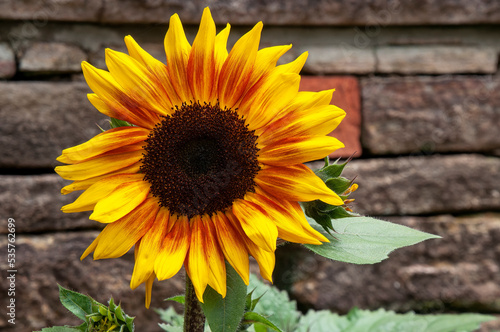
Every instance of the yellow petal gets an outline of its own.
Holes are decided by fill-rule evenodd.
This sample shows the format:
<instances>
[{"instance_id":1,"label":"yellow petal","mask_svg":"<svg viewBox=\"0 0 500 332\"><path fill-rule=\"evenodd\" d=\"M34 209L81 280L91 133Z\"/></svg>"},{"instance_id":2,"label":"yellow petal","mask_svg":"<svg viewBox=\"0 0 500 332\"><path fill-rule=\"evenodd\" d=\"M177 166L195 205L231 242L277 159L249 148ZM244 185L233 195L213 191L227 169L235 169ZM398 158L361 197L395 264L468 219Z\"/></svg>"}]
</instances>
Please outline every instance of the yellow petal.
<instances>
[{"instance_id":1,"label":"yellow petal","mask_svg":"<svg viewBox=\"0 0 500 332\"><path fill-rule=\"evenodd\" d=\"M233 202L232 211L239 221L245 233L253 242L264 250L274 252L276 248L276 242L278 234L278 231L275 224L270 219L264 210L254 203L242 199L238 199Z\"/></svg>"},{"instance_id":2,"label":"yellow petal","mask_svg":"<svg viewBox=\"0 0 500 332\"><path fill-rule=\"evenodd\" d=\"M257 91L250 91L244 98L239 106L239 112L248 119L246 121L249 125L249 129L254 130L262 127L267 124L277 116L288 103L297 95L300 82L300 76L292 73L283 74L279 73L275 75L272 75L260 85L257 85L251 88Z\"/></svg>"},{"instance_id":3,"label":"yellow petal","mask_svg":"<svg viewBox=\"0 0 500 332\"><path fill-rule=\"evenodd\" d=\"M216 229L218 241L226 259L237 272L245 283L247 286L249 282L249 264L248 253L244 244L244 243L239 234L234 228L224 212L218 212L214 217L214 225Z\"/></svg>"},{"instance_id":4,"label":"yellow petal","mask_svg":"<svg viewBox=\"0 0 500 332\"><path fill-rule=\"evenodd\" d=\"M71 165L59 166L55 167L55 172L65 179L70 180L84 180L108 174L132 165L140 161L143 156L143 151L141 145L132 145L124 147L120 149L124 153L112 154L103 156L79 163Z\"/></svg>"},{"instance_id":5,"label":"yellow petal","mask_svg":"<svg viewBox=\"0 0 500 332\"><path fill-rule=\"evenodd\" d=\"M214 104L216 100L211 97L214 95L214 82L216 74L215 60L214 53L215 45L216 27L208 7L206 7L203 12L201 21L198 33L195 38L191 51L188 63L187 71L187 75L189 82L195 101L204 101Z\"/></svg>"},{"instance_id":6,"label":"yellow petal","mask_svg":"<svg viewBox=\"0 0 500 332\"><path fill-rule=\"evenodd\" d=\"M174 14L170 19L169 29L166 34L164 42L167 60L167 68L170 79L177 94L181 100L188 101L192 99L192 94L188 83L187 70L188 61L191 50L191 46L187 40L182 24L178 15Z\"/></svg>"},{"instance_id":7,"label":"yellow petal","mask_svg":"<svg viewBox=\"0 0 500 332\"><path fill-rule=\"evenodd\" d=\"M79 145L63 150L62 155L56 159L63 163L70 164L83 161L120 147L133 144L144 141L147 137L150 131L146 129L138 127L121 127L108 130L97 135L88 141Z\"/></svg>"},{"instance_id":8,"label":"yellow petal","mask_svg":"<svg viewBox=\"0 0 500 332\"><path fill-rule=\"evenodd\" d=\"M149 309L151 302L151 298L152 288L155 277L156 277L154 273L153 272L147 280L146 279L145 290L145 306L148 310Z\"/></svg>"},{"instance_id":9,"label":"yellow petal","mask_svg":"<svg viewBox=\"0 0 500 332\"><path fill-rule=\"evenodd\" d=\"M161 208L156 216L156 218L152 226L146 234L141 238L140 245L136 245L135 252L135 264L130 284L130 288L134 289L147 280L154 270L154 265L156 258L160 251L164 239L167 233L167 227L169 220L169 211L165 208Z\"/></svg>"},{"instance_id":10,"label":"yellow petal","mask_svg":"<svg viewBox=\"0 0 500 332\"><path fill-rule=\"evenodd\" d=\"M193 284L198 300L203 303L203 295L209 280L209 275L210 271L206 249L206 230L200 216L195 216L190 220L191 234L189 252L186 258L185 267L187 273Z\"/></svg>"},{"instance_id":11,"label":"yellow petal","mask_svg":"<svg viewBox=\"0 0 500 332\"><path fill-rule=\"evenodd\" d=\"M214 52L214 59L216 67L216 75L214 85L218 82L219 74L220 76L220 71L223 65L226 60L228 55L227 46L227 42L230 31L230 26L228 23L225 28L220 31L215 37Z\"/></svg>"},{"instance_id":12,"label":"yellow petal","mask_svg":"<svg viewBox=\"0 0 500 332\"><path fill-rule=\"evenodd\" d=\"M278 230L278 236L284 240L297 243L320 244L322 243L316 238L305 232L301 224L300 217L295 213L293 209L290 211L282 205L280 201L273 199L257 188L257 193L250 193L246 195L246 198L263 208L276 225ZM301 218L305 218L303 214Z\"/></svg>"},{"instance_id":13,"label":"yellow petal","mask_svg":"<svg viewBox=\"0 0 500 332\"><path fill-rule=\"evenodd\" d=\"M255 25L253 29L240 38L234 45L221 69L218 83L219 93L219 100L222 107L233 108L244 92L246 90L256 58L260 40L260 36L263 26L261 21Z\"/></svg>"},{"instance_id":14,"label":"yellow petal","mask_svg":"<svg viewBox=\"0 0 500 332\"><path fill-rule=\"evenodd\" d=\"M298 58L291 62L286 64L281 65L276 67L276 71L278 72L287 73L294 73L299 74L303 67L306 61L308 56L308 52L303 52Z\"/></svg>"},{"instance_id":15,"label":"yellow petal","mask_svg":"<svg viewBox=\"0 0 500 332\"><path fill-rule=\"evenodd\" d=\"M224 256L217 241L216 231L212 219L207 215L203 215L202 220L206 231L205 236L206 241L205 244L205 249L207 254L208 262L210 270L208 284L224 298L226 295L226 270Z\"/></svg>"},{"instance_id":16,"label":"yellow petal","mask_svg":"<svg viewBox=\"0 0 500 332\"><path fill-rule=\"evenodd\" d=\"M158 93L163 93L170 101L171 105L181 105L182 101L176 92L169 77L167 67L164 63L156 59L139 46L135 40L130 36L126 36L125 41L129 55L139 62L150 71L150 73L156 77L156 81L160 84L156 87L159 89Z\"/></svg>"},{"instance_id":17,"label":"yellow petal","mask_svg":"<svg viewBox=\"0 0 500 332\"><path fill-rule=\"evenodd\" d=\"M260 149L258 160L262 163L275 166L282 166L293 165L321 159L338 149L344 147L344 144L334 137L326 136L299 136L297 137L291 137L282 139Z\"/></svg>"},{"instance_id":18,"label":"yellow petal","mask_svg":"<svg viewBox=\"0 0 500 332\"><path fill-rule=\"evenodd\" d=\"M263 278L271 282L272 282L272 274L274 269L275 263L275 255L274 251L267 251L261 248L248 238L243 230L239 219L232 213L228 212L226 215L228 219L233 226L236 231L240 234L240 237L243 241L246 247L248 252L255 258L259 266L261 275Z\"/></svg>"},{"instance_id":19,"label":"yellow petal","mask_svg":"<svg viewBox=\"0 0 500 332\"><path fill-rule=\"evenodd\" d=\"M142 108L160 115L167 115L171 113L172 104L168 97L164 92L162 88L162 83L153 75L149 71L146 67L129 55L106 48L106 64L111 74L116 81L122 88L127 97L135 101L142 106Z\"/></svg>"},{"instance_id":20,"label":"yellow petal","mask_svg":"<svg viewBox=\"0 0 500 332\"><path fill-rule=\"evenodd\" d=\"M93 210L98 201L105 198L119 186L119 185L130 182L134 182L143 178L143 174L119 174L121 175L109 176L93 184L72 203L64 206L60 209L65 213L80 212Z\"/></svg>"},{"instance_id":21,"label":"yellow petal","mask_svg":"<svg viewBox=\"0 0 500 332\"><path fill-rule=\"evenodd\" d=\"M96 68L86 62L82 62L82 69L84 76L90 88L98 97L97 99L93 94L88 95L90 101L98 110L104 114L114 118L120 119L144 128L152 129L158 120L158 115L144 108L144 105L129 97L118 83L109 72L102 70Z\"/></svg>"},{"instance_id":22,"label":"yellow petal","mask_svg":"<svg viewBox=\"0 0 500 332\"><path fill-rule=\"evenodd\" d=\"M159 280L164 280L173 277L181 269L186 257L190 244L190 235L189 222L186 216L180 216L173 225L171 229L163 240L162 242L162 246L154 263L154 270Z\"/></svg>"},{"instance_id":23,"label":"yellow petal","mask_svg":"<svg viewBox=\"0 0 500 332\"><path fill-rule=\"evenodd\" d=\"M81 190L85 190L95 183L107 177L122 174L134 174L140 172L140 167L142 163L138 162L126 167L107 174L102 175L83 180L77 180L66 186L61 189L61 194L65 195L75 191Z\"/></svg>"},{"instance_id":24,"label":"yellow petal","mask_svg":"<svg viewBox=\"0 0 500 332\"><path fill-rule=\"evenodd\" d=\"M148 199L129 214L113 223L107 225L102 231L98 238L99 240L95 249L94 255L94 259L115 258L119 257L127 253L134 244L139 241L150 228L154 221L157 213L159 209L159 205L157 199Z\"/></svg>"},{"instance_id":25,"label":"yellow petal","mask_svg":"<svg viewBox=\"0 0 500 332\"><path fill-rule=\"evenodd\" d=\"M343 200L337 194L328 188L322 180L318 177L305 165L301 164L287 167L271 167L263 169L258 173L255 179L256 184L267 192L280 199L303 202L319 199L331 205L343 205Z\"/></svg>"},{"instance_id":26,"label":"yellow petal","mask_svg":"<svg viewBox=\"0 0 500 332\"><path fill-rule=\"evenodd\" d=\"M150 184L142 179L141 180L132 182L124 183L116 187L114 191L105 198L100 200L96 205L93 212L89 218L103 223L108 223L113 222L123 217L145 201L150 191Z\"/></svg>"},{"instance_id":27,"label":"yellow petal","mask_svg":"<svg viewBox=\"0 0 500 332\"><path fill-rule=\"evenodd\" d=\"M327 135L335 129L345 116L345 112L337 107L332 105L325 105L311 108L307 108L291 112L271 123L265 129L259 136L258 141L260 146L264 146L288 137L298 136L321 135Z\"/></svg>"}]
</instances>

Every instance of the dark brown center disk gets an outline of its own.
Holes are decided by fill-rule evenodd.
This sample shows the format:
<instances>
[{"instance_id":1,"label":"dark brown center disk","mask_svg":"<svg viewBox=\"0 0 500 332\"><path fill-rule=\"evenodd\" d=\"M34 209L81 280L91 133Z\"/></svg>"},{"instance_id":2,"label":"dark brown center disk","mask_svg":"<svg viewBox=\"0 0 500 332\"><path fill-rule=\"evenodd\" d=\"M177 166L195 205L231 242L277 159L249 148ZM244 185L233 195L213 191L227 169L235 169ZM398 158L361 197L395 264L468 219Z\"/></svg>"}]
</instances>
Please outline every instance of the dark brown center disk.
<instances>
[{"instance_id":1,"label":"dark brown center disk","mask_svg":"<svg viewBox=\"0 0 500 332\"><path fill-rule=\"evenodd\" d=\"M151 132L145 142L141 170L145 175L145 180L150 183L152 195L159 198L161 206L168 208L171 212L192 217L196 215L211 214L228 209L236 199L244 197L245 193L254 190L255 184L254 179L260 168L257 158L258 150L254 131L250 131L244 121L234 110L222 109L217 105L193 103L184 104L171 115L164 117Z\"/></svg>"}]
</instances>

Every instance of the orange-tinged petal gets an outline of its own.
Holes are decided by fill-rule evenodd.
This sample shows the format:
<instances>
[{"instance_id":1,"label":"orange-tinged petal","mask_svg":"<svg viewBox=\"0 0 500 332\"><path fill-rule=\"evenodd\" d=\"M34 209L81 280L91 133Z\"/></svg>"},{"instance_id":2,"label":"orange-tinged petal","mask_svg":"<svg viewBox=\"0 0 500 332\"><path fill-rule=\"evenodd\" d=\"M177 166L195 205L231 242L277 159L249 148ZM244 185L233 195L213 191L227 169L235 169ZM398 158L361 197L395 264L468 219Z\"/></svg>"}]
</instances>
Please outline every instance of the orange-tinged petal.
<instances>
[{"instance_id":1,"label":"orange-tinged petal","mask_svg":"<svg viewBox=\"0 0 500 332\"><path fill-rule=\"evenodd\" d=\"M144 128L152 129L158 120L158 115L144 108L144 106L128 96L122 88L109 72L96 68L86 62L82 62L82 70L87 83L91 89L99 98L95 98L91 93L88 97L92 104L102 113L111 117L126 121Z\"/></svg>"},{"instance_id":2,"label":"orange-tinged petal","mask_svg":"<svg viewBox=\"0 0 500 332\"><path fill-rule=\"evenodd\" d=\"M97 135L88 141L79 145L63 150L62 155L56 159L58 161L64 163L70 164L83 161L120 147L144 141L147 137L150 131L144 128L128 126L110 129Z\"/></svg>"},{"instance_id":3,"label":"orange-tinged petal","mask_svg":"<svg viewBox=\"0 0 500 332\"><path fill-rule=\"evenodd\" d=\"M262 163L275 166L282 166L293 165L321 159L337 149L344 147L344 144L334 137L326 136L294 136L282 139L260 149L258 160Z\"/></svg>"},{"instance_id":4,"label":"orange-tinged petal","mask_svg":"<svg viewBox=\"0 0 500 332\"><path fill-rule=\"evenodd\" d=\"M323 135L327 135L335 129L345 116L345 112L337 107L332 105L316 106L309 109L297 110L288 114L267 126L263 132L259 136L258 141L260 146L264 146L285 138L295 136Z\"/></svg>"},{"instance_id":5,"label":"orange-tinged petal","mask_svg":"<svg viewBox=\"0 0 500 332\"><path fill-rule=\"evenodd\" d=\"M323 181L318 177L305 165L301 164L287 167L270 167L260 170L255 179L256 184L262 188L267 192L280 199L304 202L318 199L332 205L342 205L343 201L336 193L329 189Z\"/></svg>"},{"instance_id":6,"label":"orange-tinged petal","mask_svg":"<svg viewBox=\"0 0 500 332\"><path fill-rule=\"evenodd\" d=\"M119 220L106 226L101 232L98 238L99 240L95 248L94 259L115 258L119 257L127 253L134 244L140 240L153 224L157 213L159 209L159 205L156 199L151 198L146 200L134 210Z\"/></svg>"},{"instance_id":7,"label":"orange-tinged petal","mask_svg":"<svg viewBox=\"0 0 500 332\"><path fill-rule=\"evenodd\" d=\"M189 252L186 258L185 265L186 271L193 284L198 300L203 303L203 295L209 280L209 275L210 271L206 249L206 233L207 231L204 226L200 216L195 216L190 221L191 234Z\"/></svg>"},{"instance_id":8,"label":"orange-tinged petal","mask_svg":"<svg viewBox=\"0 0 500 332\"><path fill-rule=\"evenodd\" d=\"M309 224L299 203L291 201L281 201L281 203L288 212L296 216L295 220L299 221L304 231L313 237L317 239L322 242L330 242L326 237L317 231Z\"/></svg>"},{"instance_id":9,"label":"orange-tinged petal","mask_svg":"<svg viewBox=\"0 0 500 332\"><path fill-rule=\"evenodd\" d=\"M256 204L243 199L238 199L233 202L232 211L239 221L245 233L253 242L264 250L274 252L276 248L276 242L278 234L278 231L275 224L271 221L265 211L261 207Z\"/></svg>"},{"instance_id":10,"label":"orange-tinged petal","mask_svg":"<svg viewBox=\"0 0 500 332\"><path fill-rule=\"evenodd\" d=\"M130 284L130 288L134 289L147 280L154 270L154 264L157 256L160 251L164 239L167 233L167 228L169 221L169 211L165 208L160 208L160 209L152 226L146 234L141 238L140 245L136 245L135 252L135 264Z\"/></svg>"},{"instance_id":11,"label":"orange-tinged petal","mask_svg":"<svg viewBox=\"0 0 500 332\"><path fill-rule=\"evenodd\" d=\"M245 283L247 286L249 282L249 264L248 253L241 237L231 224L224 212L218 212L214 217L214 224L217 234L217 239L226 259L237 272Z\"/></svg>"},{"instance_id":12,"label":"orange-tinged petal","mask_svg":"<svg viewBox=\"0 0 500 332\"><path fill-rule=\"evenodd\" d=\"M216 231L212 220L210 216L204 215L202 219L206 232L205 237L206 240L205 245L210 271L208 283L215 290L224 298L226 295L226 270L224 256L218 244Z\"/></svg>"},{"instance_id":13,"label":"orange-tinged petal","mask_svg":"<svg viewBox=\"0 0 500 332\"><path fill-rule=\"evenodd\" d=\"M255 86L251 89L257 88L257 91L252 91L247 94L239 106L239 111L246 119L250 130L254 130L262 127L267 124L276 117L289 102L297 95L300 82L300 76L296 74L290 73L283 74L279 73L268 77L260 86Z\"/></svg>"},{"instance_id":14,"label":"orange-tinged petal","mask_svg":"<svg viewBox=\"0 0 500 332\"><path fill-rule=\"evenodd\" d=\"M248 252L255 258L259 266L261 275L263 278L271 282L272 282L272 274L274 269L275 263L275 255L274 251L267 251L261 248L246 236L241 226L240 220L231 212L227 212L226 215L228 219L231 223L236 231L240 234L240 237L243 241L246 247Z\"/></svg>"},{"instance_id":15,"label":"orange-tinged petal","mask_svg":"<svg viewBox=\"0 0 500 332\"><path fill-rule=\"evenodd\" d=\"M92 185L76 199L73 203L64 206L60 209L66 213L89 211L93 209L97 203L97 202L106 197L120 185L128 182L132 182L143 179L143 174L121 174L118 175L107 177L97 182Z\"/></svg>"},{"instance_id":16,"label":"orange-tinged petal","mask_svg":"<svg viewBox=\"0 0 500 332\"><path fill-rule=\"evenodd\" d=\"M218 82L220 71L223 65L226 60L228 55L227 46L227 42L230 31L230 24L227 24L225 28L220 31L215 37L214 52L214 58L216 69L216 75L214 85Z\"/></svg>"},{"instance_id":17,"label":"orange-tinged petal","mask_svg":"<svg viewBox=\"0 0 500 332\"><path fill-rule=\"evenodd\" d=\"M108 223L113 222L123 217L145 201L150 191L150 184L142 179L141 180L132 182L124 183L116 187L114 191L105 198L100 200L95 206L94 211L89 218L103 223Z\"/></svg>"},{"instance_id":18,"label":"orange-tinged petal","mask_svg":"<svg viewBox=\"0 0 500 332\"><path fill-rule=\"evenodd\" d=\"M164 93L167 98L169 99L172 106L177 105L181 105L182 101L176 92L168 75L167 65L156 59L143 49L139 46L131 36L126 36L125 41L129 55L138 61L151 72L151 74L155 76L156 80L159 84L159 93Z\"/></svg>"},{"instance_id":19,"label":"orange-tinged petal","mask_svg":"<svg viewBox=\"0 0 500 332\"><path fill-rule=\"evenodd\" d=\"M234 45L221 69L218 82L219 96L219 100L222 108L226 107L233 108L246 89L250 78L257 54L260 38L263 25L261 21L255 25L253 29L241 37Z\"/></svg>"},{"instance_id":20,"label":"orange-tinged petal","mask_svg":"<svg viewBox=\"0 0 500 332\"><path fill-rule=\"evenodd\" d=\"M186 216L179 216L176 220L172 227L162 242L162 246L154 263L154 270L159 280L164 280L173 277L181 269L184 262L190 246L190 231L189 222Z\"/></svg>"},{"instance_id":21,"label":"orange-tinged petal","mask_svg":"<svg viewBox=\"0 0 500 332\"><path fill-rule=\"evenodd\" d=\"M171 16L170 21L169 28L166 34L164 42L167 60L167 68L169 76L175 90L182 101L188 101L192 99L192 94L189 86L187 74L187 66L191 50L191 46L186 37L182 24L178 15L175 14Z\"/></svg>"},{"instance_id":22,"label":"orange-tinged petal","mask_svg":"<svg viewBox=\"0 0 500 332\"><path fill-rule=\"evenodd\" d=\"M275 224L278 230L278 236L284 240L297 243L322 244L317 238L312 236L303 230L300 220L298 220L299 216L292 211L288 211L278 200L274 200L257 188L257 193L250 193L246 195L246 199L248 199L252 202L258 205L266 211ZM303 213L301 218L304 218Z\"/></svg>"},{"instance_id":23,"label":"orange-tinged petal","mask_svg":"<svg viewBox=\"0 0 500 332\"><path fill-rule=\"evenodd\" d=\"M206 7L203 12L199 30L194 40L187 66L187 75L189 82L195 101L209 102L213 104L217 101L212 98L214 90L214 85L216 73L215 58L214 53L215 45L216 27L208 7Z\"/></svg>"},{"instance_id":24,"label":"orange-tinged petal","mask_svg":"<svg viewBox=\"0 0 500 332\"><path fill-rule=\"evenodd\" d=\"M143 156L143 150L139 147L132 145L121 151L132 150L132 151L117 154L105 155L101 157L94 158L90 160L71 165L58 166L55 168L55 172L65 179L70 180L84 180L108 174L132 165L140 161Z\"/></svg>"},{"instance_id":25,"label":"orange-tinged petal","mask_svg":"<svg viewBox=\"0 0 500 332\"><path fill-rule=\"evenodd\" d=\"M168 97L161 87L163 82L159 82L155 76L150 73L148 69L132 57L124 53L106 49L106 64L112 76L122 88L128 97L140 104L143 108L160 115L166 115L171 113L171 107L173 106Z\"/></svg>"},{"instance_id":26,"label":"orange-tinged petal","mask_svg":"<svg viewBox=\"0 0 500 332\"><path fill-rule=\"evenodd\" d=\"M142 163L138 162L131 165L121 169L119 169L113 172L95 177L83 180L77 180L66 186L61 189L61 194L65 195L75 191L84 190L88 189L92 185L97 182L107 177L122 174L132 174L140 172L140 167Z\"/></svg>"}]
</instances>

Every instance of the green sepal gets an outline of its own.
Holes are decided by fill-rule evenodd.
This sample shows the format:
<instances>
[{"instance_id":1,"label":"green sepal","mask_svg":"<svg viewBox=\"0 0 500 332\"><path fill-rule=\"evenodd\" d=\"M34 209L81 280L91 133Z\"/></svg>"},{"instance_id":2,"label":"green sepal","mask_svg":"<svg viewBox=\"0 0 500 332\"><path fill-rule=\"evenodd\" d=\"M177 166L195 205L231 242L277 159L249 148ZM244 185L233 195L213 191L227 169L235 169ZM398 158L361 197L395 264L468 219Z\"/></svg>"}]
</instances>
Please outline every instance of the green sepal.
<instances>
[{"instance_id":1,"label":"green sepal","mask_svg":"<svg viewBox=\"0 0 500 332\"><path fill-rule=\"evenodd\" d=\"M320 177L323 181L325 181L331 178L335 178L340 176L342 173L349 160L341 164L337 164L338 160L337 160L332 164L330 164L329 158L325 156L325 166L322 168L315 171L316 175Z\"/></svg>"},{"instance_id":2,"label":"green sepal","mask_svg":"<svg viewBox=\"0 0 500 332\"><path fill-rule=\"evenodd\" d=\"M340 177L331 178L327 180L326 180L325 184L326 184L328 188L335 192L336 194L340 195L346 191L351 185L352 181L346 178L339 176Z\"/></svg>"},{"instance_id":3,"label":"green sepal","mask_svg":"<svg viewBox=\"0 0 500 332\"><path fill-rule=\"evenodd\" d=\"M253 324L258 323L263 325L275 331L282 332L282 330L262 315L255 312L246 312L244 315L242 323L245 324Z\"/></svg>"},{"instance_id":4,"label":"green sepal","mask_svg":"<svg viewBox=\"0 0 500 332\"><path fill-rule=\"evenodd\" d=\"M120 127L132 126L133 125L128 122L123 120L121 120L114 118L110 118L109 121L111 129L117 128Z\"/></svg>"}]
</instances>

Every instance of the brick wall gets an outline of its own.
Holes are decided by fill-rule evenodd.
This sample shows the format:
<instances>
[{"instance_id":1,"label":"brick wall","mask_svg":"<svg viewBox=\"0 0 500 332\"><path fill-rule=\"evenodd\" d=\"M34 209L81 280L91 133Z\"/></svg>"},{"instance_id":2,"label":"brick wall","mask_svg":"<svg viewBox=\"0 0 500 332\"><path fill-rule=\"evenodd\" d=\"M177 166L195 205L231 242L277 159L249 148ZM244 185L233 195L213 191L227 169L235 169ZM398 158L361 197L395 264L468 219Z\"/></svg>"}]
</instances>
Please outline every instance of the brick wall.
<instances>
[{"instance_id":1,"label":"brick wall","mask_svg":"<svg viewBox=\"0 0 500 332\"><path fill-rule=\"evenodd\" d=\"M293 43L293 49L283 57L288 61L308 49L309 58L303 72L302 90L319 90L337 88L332 102L348 111L346 119L336 133L348 146L337 154L345 157L357 152L347 172L360 184L354 209L364 214L377 216L441 235L444 239L431 241L395 252L388 261L372 266L358 266L328 261L311 255L295 245L279 248L275 283L289 290L302 307L327 308L343 313L353 306L365 308L384 307L402 311L441 312L452 310L500 313L500 80L498 70L498 56L500 52L500 2L486 0L464 1L375 1L367 5L362 1L277 1L267 2L214 0L210 4L216 23L232 23L230 45L255 22L262 20L265 24L261 46ZM61 149L83 142L98 133L96 124L105 125L105 119L91 106L86 97L89 90L81 75L80 64L84 59L104 69L104 47L124 50L123 37L129 34L157 58L163 59L163 39L170 15L177 11L186 26L188 37L192 42L205 2L199 1L34 0L0 0L0 233L6 233L7 217L15 218L17 225L17 290L19 331L37 329L52 324L75 324L58 303L56 283L85 292L104 302L111 294L125 305L125 310L137 316L137 324L147 330L156 330L157 314L143 309L143 289L132 291L128 289L133 263L133 255L109 261L77 260L81 253L97 234L99 227L84 214L61 214L60 207L75 198L58 194L64 182L52 172ZM155 285L152 307L166 306L161 299L182 292L183 278L178 277ZM8 326L5 315L0 315L0 328ZM3 258L0 263L2 279L7 268ZM6 248L6 236L1 236L0 244ZM6 283L2 282L0 291L6 295Z\"/></svg>"}]
</instances>

